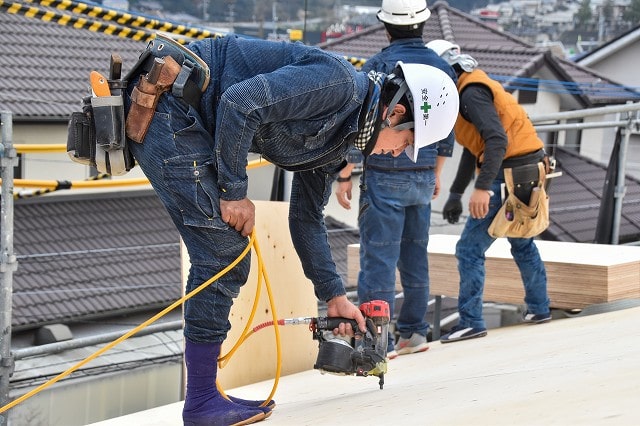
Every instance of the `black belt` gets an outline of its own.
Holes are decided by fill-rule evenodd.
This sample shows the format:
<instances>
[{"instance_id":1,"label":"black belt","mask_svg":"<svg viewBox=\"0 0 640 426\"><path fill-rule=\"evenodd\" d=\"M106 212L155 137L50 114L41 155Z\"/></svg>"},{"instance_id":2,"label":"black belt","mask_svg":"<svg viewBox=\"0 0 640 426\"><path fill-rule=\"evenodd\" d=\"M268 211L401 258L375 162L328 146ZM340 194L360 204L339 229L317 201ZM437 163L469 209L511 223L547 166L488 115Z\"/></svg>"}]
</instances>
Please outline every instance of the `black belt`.
<instances>
[{"instance_id":1,"label":"black belt","mask_svg":"<svg viewBox=\"0 0 640 426\"><path fill-rule=\"evenodd\" d=\"M511 157L503 160L501 169L508 168L512 168L528 164L536 164L544 159L545 152L543 149L539 149L539 150L526 154L515 157Z\"/></svg>"},{"instance_id":2,"label":"black belt","mask_svg":"<svg viewBox=\"0 0 640 426\"><path fill-rule=\"evenodd\" d=\"M389 167L367 164L366 167L368 169L372 169L380 171L391 172L399 172L412 171L410 172L423 171L434 170L436 166L413 167L409 167L405 168L397 167L398 168Z\"/></svg>"}]
</instances>

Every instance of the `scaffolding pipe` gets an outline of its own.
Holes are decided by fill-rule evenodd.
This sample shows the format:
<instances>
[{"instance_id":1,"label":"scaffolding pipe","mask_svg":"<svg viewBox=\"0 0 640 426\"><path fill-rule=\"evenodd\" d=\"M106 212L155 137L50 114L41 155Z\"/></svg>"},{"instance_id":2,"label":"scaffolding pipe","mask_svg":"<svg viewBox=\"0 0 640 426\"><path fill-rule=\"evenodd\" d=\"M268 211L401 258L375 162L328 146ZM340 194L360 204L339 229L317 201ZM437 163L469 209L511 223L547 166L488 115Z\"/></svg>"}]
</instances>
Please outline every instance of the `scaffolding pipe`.
<instances>
[{"instance_id":1,"label":"scaffolding pipe","mask_svg":"<svg viewBox=\"0 0 640 426\"><path fill-rule=\"evenodd\" d=\"M550 132L564 130L575 130L588 129L618 127L625 127L628 125L628 121L609 121L607 122L574 123L552 124L544 124L534 125L536 131L541 132Z\"/></svg>"},{"instance_id":2,"label":"scaffolding pipe","mask_svg":"<svg viewBox=\"0 0 640 426\"><path fill-rule=\"evenodd\" d=\"M622 140L622 144L619 151L618 171L615 191L614 196L614 214L613 218L611 239L610 243L616 245L619 243L620 227L622 213L623 199L626 192L626 158L629 142L631 132L628 126L624 130L624 136Z\"/></svg>"},{"instance_id":3,"label":"scaffolding pipe","mask_svg":"<svg viewBox=\"0 0 640 426\"><path fill-rule=\"evenodd\" d=\"M597 108L591 108L583 110L568 111L529 117L533 123L537 123L547 121L556 121L594 116L617 113L635 111L640 110L640 102L636 103L631 103L620 105L615 105Z\"/></svg>"},{"instance_id":4,"label":"scaffolding pipe","mask_svg":"<svg viewBox=\"0 0 640 426\"><path fill-rule=\"evenodd\" d=\"M30 347L15 350L12 352L15 360L19 360L30 357L50 354L72 349L96 345L105 343L109 343L121 337L125 333L121 331L107 333L81 338ZM182 329L183 325L182 320L173 321L150 325L136 333L136 337L162 332Z\"/></svg>"},{"instance_id":5,"label":"scaffolding pipe","mask_svg":"<svg viewBox=\"0 0 640 426\"><path fill-rule=\"evenodd\" d=\"M13 373L15 363L11 351L12 315L12 299L13 273L17 268L17 260L13 250L13 223L14 219L13 192L13 172L18 163L17 154L13 146L12 112L1 111L2 143L0 150L0 173L2 178L0 208L0 273L2 281L2 287L0 291L0 319L1 323L0 342L1 371L0 376L0 406L6 405L9 401L10 378ZM8 413L1 413L0 418L0 424L7 425Z\"/></svg>"}]
</instances>

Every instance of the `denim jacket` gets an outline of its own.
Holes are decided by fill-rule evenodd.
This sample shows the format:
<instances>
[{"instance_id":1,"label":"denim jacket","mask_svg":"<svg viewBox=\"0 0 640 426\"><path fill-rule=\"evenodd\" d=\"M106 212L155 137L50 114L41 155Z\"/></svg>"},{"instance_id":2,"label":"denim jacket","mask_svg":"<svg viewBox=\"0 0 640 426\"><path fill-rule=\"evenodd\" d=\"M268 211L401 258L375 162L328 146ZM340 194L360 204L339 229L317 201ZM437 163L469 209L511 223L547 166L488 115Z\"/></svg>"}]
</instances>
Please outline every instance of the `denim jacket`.
<instances>
[{"instance_id":1,"label":"denim jacket","mask_svg":"<svg viewBox=\"0 0 640 426\"><path fill-rule=\"evenodd\" d=\"M432 50L425 47L422 38L413 38L394 40L377 54L367 60L361 69L366 72L373 70L390 74L399 60L405 63L419 63L433 66L446 72L456 84L457 77L452 67ZM395 158L390 155L372 155L367 160L367 166L382 169L409 169L434 168L436 161L436 156L452 157L455 140L452 131L449 136L435 144L420 148L418 159L415 164L407 155L401 155Z\"/></svg>"},{"instance_id":2,"label":"denim jacket","mask_svg":"<svg viewBox=\"0 0 640 426\"><path fill-rule=\"evenodd\" d=\"M369 81L365 74L357 72L353 66L341 57L298 43L274 42L229 36L193 42L189 47L210 66L211 80L201 102L202 117L214 139L219 185L224 200L239 200L246 197L248 181L246 173L247 153L260 153L265 159L286 170L294 171L289 216L291 236L306 275L313 282L317 298L326 301L336 296L345 294L344 286L332 259L324 221L323 210L331 194L331 185L338 170L342 167L352 139L357 135L360 111L368 90Z\"/></svg>"}]
</instances>

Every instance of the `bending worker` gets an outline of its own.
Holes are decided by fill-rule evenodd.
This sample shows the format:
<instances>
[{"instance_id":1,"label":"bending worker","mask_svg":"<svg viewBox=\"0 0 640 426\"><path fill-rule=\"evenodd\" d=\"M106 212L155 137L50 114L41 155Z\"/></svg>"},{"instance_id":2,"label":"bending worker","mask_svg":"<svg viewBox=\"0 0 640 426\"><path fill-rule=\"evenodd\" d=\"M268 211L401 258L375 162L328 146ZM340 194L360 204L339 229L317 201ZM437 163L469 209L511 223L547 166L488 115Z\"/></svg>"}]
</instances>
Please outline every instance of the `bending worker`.
<instances>
[{"instance_id":1,"label":"bending worker","mask_svg":"<svg viewBox=\"0 0 640 426\"><path fill-rule=\"evenodd\" d=\"M365 153L389 153L398 157L406 148L419 148L430 139L417 137L425 133L439 140L451 131L457 109L457 92L454 112L448 105L436 104L443 91L456 90L448 86L441 71L422 65L400 65L392 75L358 72L345 59L299 43L273 42L230 36L193 42L185 49L167 39L155 38L143 55L130 80L127 123L131 151L169 213L188 250L191 265L186 288L188 293L234 261L247 245L255 223L255 206L247 197L248 178L246 171L248 152L254 152L283 169L293 171L289 220L292 239L306 276L313 282L316 296L328 305L327 316L354 319L362 332L366 323L358 308L349 301L331 255L323 213L338 171L344 167L346 155L353 145ZM230 327L229 314L233 301L248 278L251 256L246 256L235 268L186 302L184 312L185 355L187 390L182 414L185 426L247 424L262 420L272 412L265 402L224 398L216 387L217 359ZM154 98L148 89L148 74L159 56L165 60L157 82L158 93L168 88L165 93ZM351 326L343 324L333 332L343 335L352 333ZM432 106L427 114L418 108L428 101ZM178 65L177 73L171 71L172 57ZM149 107L154 115L147 124Z\"/></svg>"},{"instance_id":2,"label":"bending worker","mask_svg":"<svg viewBox=\"0 0 640 426\"><path fill-rule=\"evenodd\" d=\"M458 89L460 97L460 112L454 128L456 139L464 148L455 179L451 186L449 197L443 209L443 216L450 223L457 223L462 212L461 197L473 177L477 167L479 171L475 181L469 204L470 217L467 221L456 247L456 255L460 280L458 303L459 321L452 331L441 337L440 342L445 343L486 336L487 331L482 312L485 275L485 253L495 240L487 231L502 204L501 188L504 183L503 168L513 168L515 174L518 167L546 161L543 145L525 111L515 98L497 82L489 78L485 72L477 68L478 62L470 55L461 53L460 47L445 40L435 40L426 44L454 67L458 75ZM541 323L551 321L546 272L533 238L508 238L513 256L523 280L527 310L524 315L524 322Z\"/></svg>"}]
</instances>

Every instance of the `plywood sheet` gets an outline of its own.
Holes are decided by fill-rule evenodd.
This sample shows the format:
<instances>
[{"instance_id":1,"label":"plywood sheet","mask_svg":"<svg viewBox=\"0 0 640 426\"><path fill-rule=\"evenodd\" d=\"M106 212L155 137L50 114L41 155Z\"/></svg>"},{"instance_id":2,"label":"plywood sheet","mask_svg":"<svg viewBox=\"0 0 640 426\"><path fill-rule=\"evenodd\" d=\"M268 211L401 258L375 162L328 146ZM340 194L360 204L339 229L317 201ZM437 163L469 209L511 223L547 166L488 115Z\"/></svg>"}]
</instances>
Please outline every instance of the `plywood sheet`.
<instances>
[{"instance_id":1,"label":"plywood sheet","mask_svg":"<svg viewBox=\"0 0 640 426\"><path fill-rule=\"evenodd\" d=\"M256 207L256 233L259 247L264 263L264 267L270 282L277 318L314 317L318 315L318 305L311 282L305 277L298 257L291 241L288 223L288 202L253 201ZM276 377L277 349L274 327L269 326L251 335L240 347L226 365L219 372L219 381L225 389ZM307 326L301 325L279 327L282 365L282 375L312 369L317 355L317 344ZM258 276L258 265L256 253L252 250L252 262L248 281L242 288L240 295L234 302L230 317L232 328L223 346L223 354L227 353L237 341L248 321L256 295ZM272 311L264 281L262 282L256 314L250 325L251 328L272 320ZM188 258L183 253L183 279L185 283L189 267Z\"/></svg>"}]
</instances>

